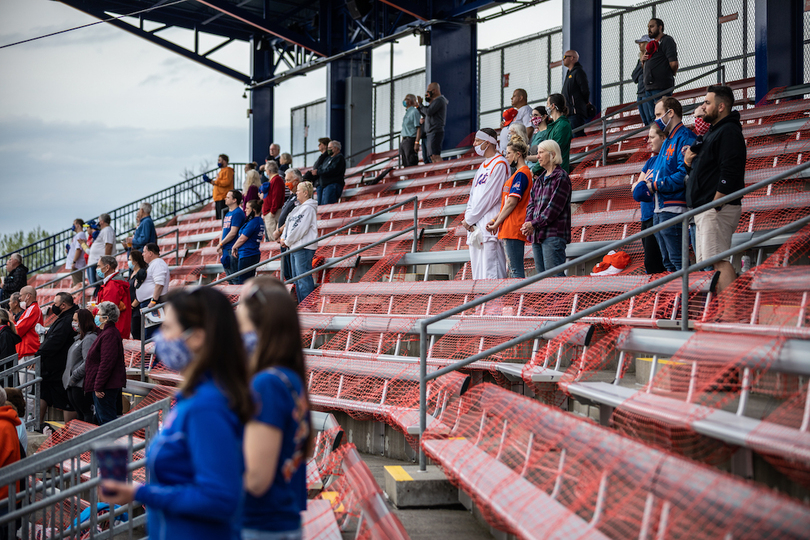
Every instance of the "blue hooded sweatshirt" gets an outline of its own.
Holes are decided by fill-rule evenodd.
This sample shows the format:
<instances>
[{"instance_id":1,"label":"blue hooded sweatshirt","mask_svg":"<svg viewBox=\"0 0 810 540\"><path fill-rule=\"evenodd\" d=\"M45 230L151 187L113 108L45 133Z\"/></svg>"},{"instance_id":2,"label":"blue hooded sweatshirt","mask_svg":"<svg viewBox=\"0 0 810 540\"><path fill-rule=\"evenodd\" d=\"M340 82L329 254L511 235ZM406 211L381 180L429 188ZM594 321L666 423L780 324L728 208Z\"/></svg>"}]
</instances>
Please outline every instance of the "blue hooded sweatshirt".
<instances>
[{"instance_id":1,"label":"blue hooded sweatshirt","mask_svg":"<svg viewBox=\"0 0 810 540\"><path fill-rule=\"evenodd\" d=\"M243 426L236 415L228 406L228 399L210 378L198 385L191 396L178 395L177 403L165 421L162 431L152 442L147 453L147 465L151 481L137 490L135 499L146 505L149 538L155 540L237 540L240 536L243 501L243 474L245 469L242 446Z\"/></svg>"},{"instance_id":2,"label":"blue hooded sweatshirt","mask_svg":"<svg viewBox=\"0 0 810 540\"><path fill-rule=\"evenodd\" d=\"M681 150L685 146L690 146L696 138L695 134L680 122L673 129L665 141L659 154L655 167L657 174L653 184L653 190L657 196L658 208L664 211L672 211L676 208L686 208L685 186L686 168Z\"/></svg>"},{"instance_id":3,"label":"blue hooded sweatshirt","mask_svg":"<svg viewBox=\"0 0 810 540\"><path fill-rule=\"evenodd\" d=\"M653 218L654 211L655 207L654 198L647 187L645 183L638 183L633 191L633 199L640 203L641 213L641 221L643 222ZM649 158L642 169L642 174L654 169L659 155L654 155Z\"/></svg>"}]
</instances>

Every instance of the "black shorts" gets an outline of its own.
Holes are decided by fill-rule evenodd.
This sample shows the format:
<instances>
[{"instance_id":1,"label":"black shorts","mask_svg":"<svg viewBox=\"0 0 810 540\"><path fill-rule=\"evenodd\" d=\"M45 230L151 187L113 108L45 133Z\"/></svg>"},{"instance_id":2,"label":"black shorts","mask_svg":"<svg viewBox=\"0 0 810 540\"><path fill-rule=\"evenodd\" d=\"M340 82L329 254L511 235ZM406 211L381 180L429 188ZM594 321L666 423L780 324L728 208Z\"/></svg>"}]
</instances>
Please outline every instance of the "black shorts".
<instances>
[{"instance_id":1,"label":"black shorts","mask_svg":"<svg viewBox=\"0 0 810 540\"><path fill-rule=\"evenodd\" d=\"M427 133L427 143L428 147L429 155L440 155L442 150L443 143L444 137L444 131Z\"/></svg>"},{"instance_id":2,"label":"black shorts","mask_svg":"<svg viewBox=\"0 0 810 540\"><path fill-rule=\"evenodd\" d=\"M67 393L61 381L41 381L41 397L48 405L48 406L67 411L74 411L73 407L70 403L68 399Z\"/></svg>"}]
</instances>

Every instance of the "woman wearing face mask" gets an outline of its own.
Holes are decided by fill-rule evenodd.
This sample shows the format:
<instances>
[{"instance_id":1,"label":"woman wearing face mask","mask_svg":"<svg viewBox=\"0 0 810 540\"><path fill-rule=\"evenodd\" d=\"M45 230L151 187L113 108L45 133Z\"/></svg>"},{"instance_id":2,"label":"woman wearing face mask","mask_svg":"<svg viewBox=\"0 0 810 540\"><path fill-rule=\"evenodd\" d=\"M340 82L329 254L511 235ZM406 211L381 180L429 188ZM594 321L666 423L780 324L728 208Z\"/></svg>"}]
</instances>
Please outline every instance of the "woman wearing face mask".
<instances>
[{"instance_id":1,"label":"woman wearing face mask","mask_svg":"<svg viewBox=\"0 0 810 540\"><path fill-rule=\"evenodd\" d=\"M526 157L527 163L532 163L531 168L533 175L538 175L541 168L537 163L537 148L540 143L547 139L548 131L548 124L549 116L544 106L537 106L532 111L532 123L534 127L534 132L529 147L528 155Z\"/></svg>"},{"instance_id":2,"label":"woman wearing face mask","mask_svg":"<svg viewBox=\"0 0 810 540\"><path fill-rule=\"evenodd\" d=\"M501 195L501 210L497 217L490 221L486 227L487 231L493 234L497 234L503 245L510 278L525 278L524 260L526 236L520 230L525 220L526 210L530 197L532 182L532 174L525 162L525 157L528 150L525 142L518 136L513 136L507 147L506 158L517 171L504 183Z\"/></svg>"},{"instance_id":3,"label":"woman wearing face mask","mask_svg":"<svg viewBox=\"0 0 810 540\"><path fill-rule=\"evenodd\" d=\"M20 297L20 293L16 292L11 295L9 302L9 310L15 322L18 321L24 312L24 308L21 304Z\"/></svg>"},{"instance_id":4,"label":"woman wearing face mask","mask_svg":"<svg viewBox=\"0 0 810 540\"><path fill-rule=\"evenodd\" d=\"M281 239L281 246L290 249L306 244L308 246L291 254L293 278L312 270L312 262L317 246L317 242L308 244L307 243L317 239L317 203L313 198L314 188L310 182L300 182L297 191L298 206L293 209L287 217ZM314 280L311 274L296 281L296 293L299 304L314 290Z\"/></svg>"},{"instance_id":5,"label":"woman wearing face mask","mask_svg":"<svg viewBox=\"0 0 810 540\"><path fill-rule=\"evenodd\" d=\"M141 319L141 315L136 296L136 291L143 283L146 278L148 266L144 259L141 251L133 249L130 253L128 264L129 270L129 279L130 305L132 306L131 333L133 339L141 339L140 331Z\"/></svg>"},{"instance_id":6,"label":"woman wearing face mask","mask_svg":"<svg viewBox=\"0 0 810 540\"><path fill-rule=\"evenodd\" d=\"M560 149L561 153L561 167L567 174L569 171L569 160L570 146L573 135L571 126L567 116L568 112L565 99L561 94L551 94L547 99L546 107L552 122L548 124L546 140L552 140L556 142ZM543 174L541 169L537 174L539 176Z\"/></svg>"},{"instance_id":7,"label":"woman wearing face mask","mask_svg":"<svg viewBox=\"0 0 810 540\"><path fill-rule=\"evenodd\" d=\"M17 354L16 345L22 341L16 330L12 316L10 312L4 309L0 308L0 361L10 356ZM0 372L5 368L0 363Z\"/></svg>"},{"instance_id":8,"label":"woman wearing face mask","mask_svg":"<svg viewBox=\"0 0 810 540\"><path fill-rule=\"evenodd\" d=\"M137 500L147 507L148 531L150 538L181 540L237 540L239 536L243 491L244 460L242 447L243 425L254 413L248 381L245 352L232 306L226 297L214 288L198 288L190 292L178 291L170 295L162 328L155 336L156 352L167 367L181 373L184 379L173 410L147 451L148 483L143 485L104 480L102 487L113 494L105 497L108 502L122 505Z\"/></svg>"},{"instance_id":9,"label":"woman wearing face mask","mask_svg":"<svg viewBox=\"0 0 810 540\"><path fill-rule=\"evenodd\" d=\"M249 360L253 394L258 399L256 416L245 426L244 449L246 470L244 477L246 497L242 536L242 540L302 539L301 514L307 507L306 460L311 451L312 433L308 401L305 384L305 370L300 328L295 304L283 284L272 277L259 277L247 283L236 313L250 355Z\"/></svg>"},{"instance_id":10,"label":"woman wearing face mask","mask_svg":"<svg viewBox=\"0 0 810 540\"><path fill-rule=\"evenodd\" d=\"M265 235L265 223L261 216L261 211L262 201L258 200L253 200L248 203L246 213L246 220L240 229L235 243L232 250L232 257L238 257L238 271L245 269L258 263L260 259L260 244ZM233 279L239 284L254 276L256 272L255 269Z\"/></svg>"},{"instance_id":11,"label":"woman wearing face mask","mask_svg":"<svg viewBox=\"0 0 810 540\"><path fill-rule=\"evenodd\" d=\"M78 334L68 352L66 368L62 377L63 385L67 392L68 400L76 412L78 420L90 423L96 423L92 409L93 396L84 391L85 367L86 359L90 350L98 337L99 329L96 325L92 313L86 309L80 309L73 314L72 328Z\"/></svg>"},{"instance_id":12,"label":"woman wearing face mask","mask_svg":"<svg viewBox=\"0 0 810 540\"><path fill-rule=\"evenodd\" d=\"M495 131L489 128L483 128L476 133L474 143L475 153L485 158L478 170L473 181L464 217L461 224L467 231L467 243L469 249L473 279L502 279L506 277L506 262L503 247L495 234L486 230L486 225L496 218L499 212L501 199L501 192L505 182L509 176L509 164L503 156L497 152L497 140Z\"/></svg>"},{"instance_id":13,"label":"woman wearing face mask","mask_svg":"<svg viewBox=\"0 0 810 540\"><path fill-rule=\"evenodd\" d=\"M98 307L98 311L95 317L95 323L101 330L95 342L90 348L86 356L85 371L84 391L92 394L98 424L103 425L117 418L118 405L121 401L122 388L126 385L126 371L124 360L123 340L119 331L116 326L120 313L118 307L111 302L102 302Z\"/></svg>"},{"instance_id":14,"label":"woman wearing face mask","mask_svg":"<svg viewBox=\"0 0 810 540\"><path fill-rule=\"evenodd\" d=\"M72 284L75 287L81 283L83 278L83 272L79 271L86 267L85 254L82 245L87 243L87 236L83 229L84 220L76 218L73 223L73 229L74 235L70 243L65 266L67 271L76 271L71 274Z\"/></svg>"}]
</instances>

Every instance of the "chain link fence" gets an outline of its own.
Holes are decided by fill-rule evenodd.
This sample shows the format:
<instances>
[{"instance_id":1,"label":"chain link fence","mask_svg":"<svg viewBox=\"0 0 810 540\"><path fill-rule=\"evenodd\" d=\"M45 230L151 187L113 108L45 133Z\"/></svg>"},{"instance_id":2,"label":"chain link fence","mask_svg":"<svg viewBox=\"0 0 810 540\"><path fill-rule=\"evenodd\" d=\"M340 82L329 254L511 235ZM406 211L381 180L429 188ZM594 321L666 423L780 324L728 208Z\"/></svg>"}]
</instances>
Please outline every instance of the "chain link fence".
<instances>
[{"instance_id":1,"label":"chain link fence","mask_svg":"<svg viewBox=\"0 0 810 540\"><path fill-rule=\"evenodd\" d=\"M803 63L804 67L803 76L803 82L806 83L810 82L810 5L805 1L805 10L803 14Z\"/></svg>"},{"instance_id":2,"label":"chain link fence","mask_svg":"<svg viewBox=\"0 0 810 540\"><path fill-rule=\"evenodd\" d=\"M397 76L393 78L374 83L373 93L374 105L374 115L373 119L374 133L373 139L374 147L374 153L399 148L399 135L405 112L402 102L407 94L419 96L424 94L427 84L425 80L425 69L420 69Z\"/></svg>"},{"instance_id":3,"label":"chain link fence","mask_svg":"<svg viewBox=\"0 0 810 540\"><path fill-rule=\"evenodd\" d=\"M291 109L291 153L295 167L304 167L312 165L319 155L318 146L318 139L327 136L326 127L326 99L324 98Z\"/></svg>"}]
</instances>

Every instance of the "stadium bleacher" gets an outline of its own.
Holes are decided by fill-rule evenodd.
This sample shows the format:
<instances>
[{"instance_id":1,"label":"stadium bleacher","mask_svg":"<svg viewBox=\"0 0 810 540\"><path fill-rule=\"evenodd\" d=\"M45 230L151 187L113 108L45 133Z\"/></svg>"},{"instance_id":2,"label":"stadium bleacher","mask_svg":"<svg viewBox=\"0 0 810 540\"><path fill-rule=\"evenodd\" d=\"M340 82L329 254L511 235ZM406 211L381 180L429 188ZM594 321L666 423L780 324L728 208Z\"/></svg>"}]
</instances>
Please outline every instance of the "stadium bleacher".
<instances>
[{"instance_id":1,"label":"stadium bleacher","mask_svg":"<svg viewBox=\"0 0 810 540\"><path fill-rule=\"evenodd\" d=\"M808 305L810 290L810 226L774 238L757 247L754 266L718 296L715 272L692 272L685 300L676 280L444 376L428 384L428 432L419 440L419 320L499 290L513 281L471 281L468 252L459 226L479 158L467 147L448 152L445 162L388 170L395 162L392 151L374 154L347 172L346 188L339 203L318 207L318 229L322 235L414 196L418 197L418 251L413 252L409 233L317 274L318 287L300 307L311 404L321 412L333 411L392 426L416 449L423 448L495 528L522 537L665 538L805 537L810 529L810 415ZM428 373L652 282L644 273L640 242L625 247L633 262L621 275L590 277L590 266L571 270L566 278L549 278L429 327ZM601 153L585 157L572 169L573 239L566 252L570 260L640 231L638 207L629 190L647 156L642 133L610 147L608 164L600 163ZM322 485L305 516L306 538L337 538L351 517L363 516L360 525L369 538L406 538L402 524L387 509L381 493L351 444L335 445L335 427L321 430L312 483ZM810 99L753 105L750 79L731 84L736 91L749 151L745 182L748 186L807 161ZM179 216L159 228L161 248L168 255L174 287L208 283L224 275L215 255L220 225L209 206ZM805 171L745 197L733 246L810 215ZM404 206L320 243L316 255L326 263L412 225L413 210ZM139 376L142 361L153 382L174 386L180 377L155 364L150 344L142 360L140 342L126 341L125 354L130 377ZM774 471L739 471L727 464L740 450L760 456ZM609 124L608 140L639 127L638 115L633 110ZM572 143L571 155L588 151L603 142L600 124ZM44 448L54 447L88 427L72 423L56 433ZM67 278L37 291L42 305L70 286ZM40 285L61 275L59 271L30 277L29 285ZM262 243L262 260L280 253L277 242ZM694 103L706 90L697 88L674 96ZM235 302L241 288L222 284L216 286ZM685 305L690 332L677 327ZM260 267L259 273L278 273L278 262ZM526 246L526 269L533 272L531 248ZM576 416L590 414L602 427Z\"/></svg>"}]
</instances>

